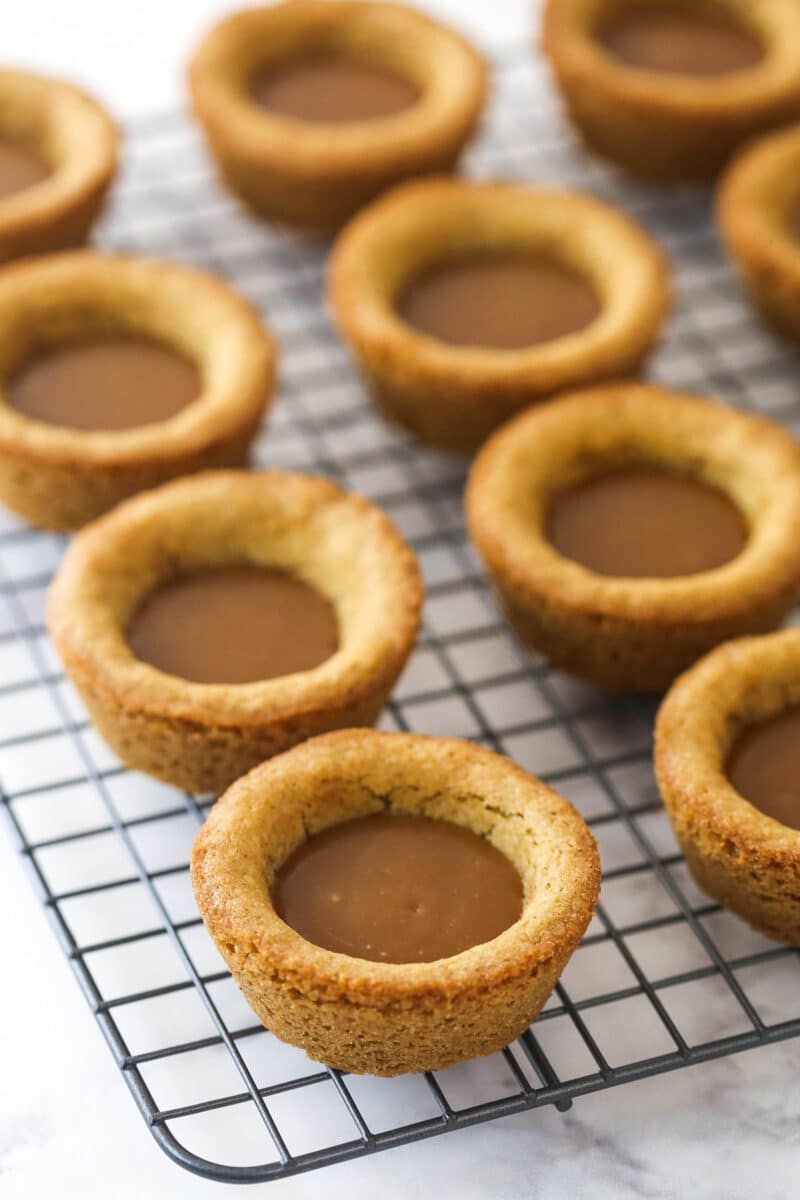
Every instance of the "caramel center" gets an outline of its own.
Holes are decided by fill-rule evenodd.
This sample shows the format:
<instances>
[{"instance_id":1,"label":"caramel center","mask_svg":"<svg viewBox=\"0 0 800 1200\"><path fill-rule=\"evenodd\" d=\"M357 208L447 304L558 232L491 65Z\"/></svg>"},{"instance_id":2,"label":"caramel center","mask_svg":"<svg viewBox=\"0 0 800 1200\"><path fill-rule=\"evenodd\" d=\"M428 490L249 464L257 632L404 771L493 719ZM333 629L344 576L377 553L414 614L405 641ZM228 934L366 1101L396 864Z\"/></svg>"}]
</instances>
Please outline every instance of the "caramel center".
<instances>
[{"instance_id":1,"label":"caramel center","mask_svg":"<svg viewBox=\"0 0 800 1200\"><path fill-rule=\"evenodd\" d=\"M496 937L519 918L522 907L522 882L514 865L490 843L470 830L447 822L414 815L382 813L334 825L301 845L280 868L272 891L277 915L307 940L320 947L367 960L394 963L428 962L451 956Z\"/></svg>"},{"instance_id":2,"label":"caramel center","mask_svg":"<svg viewBox=\"0 0 800 1200\"><path fill-rule=\"evenodd\" d=\"M787 710L745 730L736 742L728 758L726 773L733 787L746 799L765 814L793 829L800 829L800 706Z\"/></svg>"},{"instance_id":3,"label":"caramel center","mask_svg":"<svg viewBox=\"0 0 800 1200\"><path fill-rule=\"evenodd\" d=\"M645 465L615 469L554 494L546 522L546 537L562 555L602 575L639 578L669 578L712 570L734 559L744 548L748 534L746 523L737 508L718 490L693 478Z\"/></svg>"},{"instance_id":4,"label":"caramel center","mask_svg":"<svg viewBox=\"0 0 800 1200\"><path fill-rule=\"evenodd\" d=\"M251 86L251 95L259 105L275 113L310 122L339 123L374 119L393 115L414 105L419 99L419 91L413 83L390 70L335 57L310 56L266 69L256 76Z\"/></svg>"},{"instance_id":5,"label":"caramel center","mask_svg":"<svg viewBox=\"0 0 800 1200\"><path fill-rule=\"evenodd\" d=\"M178 576L147 594L127 629L127 641L136 657L167 673L195 682L241 684L309 670L328 659L339 647L338 619L330 601L301 579L275 568L243 564L203 570Z\"/></svg>"},{"instance_id":6,"label":"caramel center","mask_svg":"<svg viewBox=\"0 0 800 1200\"><path fill-rule=\"evenodd\" d=\"M790 209L787 222L789 234L797 241L800 242L800 201L796 201Z\"/></svg>"},{"instance_id":7,"label":"caramel center","mask_svg":"<svg viewBox=\"0 0 800 1200\"><path fill-rule=\"evenodd\" d=\"M12 142L0 140L0 200L27 189L47 179L51 173L51 168L43 161L26 149Z\"/></svg>"},{"instance_id":8,"label":"caramel center","mask_svg":"<svg viewBox=\"0 0 800 1200\"><path fill-rule=\"evenodd\" d=\"M597 296L588 282L577 273L552 261L533 256L506 253L495 256L484 255L440 263L413 281L400 296L397 306L400 316L410 325L426 335L451 344L506 350L521 349L579 331L592 322L601 310Z\"/></svg>"},{"instance_id":9,"label":"caramel center","mask_svg":"<svg viewBox=\"0 0 800 1200\"><path fill-rule=\"evenodd\" d=\"M625 65L655 72L713 78L753 67L764 59L764 47L756 34L737 22L720 7L694 13L687 7L649 4L631 8L618 14L600 30L599 39L604 48Z\"/></svg>"},{"instance_id":10,"label":"caramel center","mask_svg":"<svg viewBox=\"0 0 800 1200\"><path fill-rule=\"evenodd\" d=\"M11 406L27 416L50 424L82 430L123 430L166 420L179 412L199 396L201 388L199 372L191 361L166 345L140 337L107 336L96 340L74 342L41 352L22 364L3 385L6 400Z\"/></svg>"}]
</instances>

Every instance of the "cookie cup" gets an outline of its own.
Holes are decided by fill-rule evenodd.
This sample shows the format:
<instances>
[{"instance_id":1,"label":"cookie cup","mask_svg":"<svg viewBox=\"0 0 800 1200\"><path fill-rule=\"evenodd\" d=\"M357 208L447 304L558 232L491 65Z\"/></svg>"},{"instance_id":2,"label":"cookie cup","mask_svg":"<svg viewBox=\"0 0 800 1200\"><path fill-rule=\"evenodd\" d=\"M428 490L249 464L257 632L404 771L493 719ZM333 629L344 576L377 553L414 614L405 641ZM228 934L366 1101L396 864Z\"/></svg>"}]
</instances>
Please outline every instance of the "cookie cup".
<instances>
[{"instance_id":1,"label":"cookie cup","mask_svg":"<svg viewBox=\"0 0 800 1200\"><path fill-rule=\"evenodd\" d=\"M738 155L724 177L718 195L717 211L720 226L729 253L740 274L750 299L767 321L780 333L800 343L800 127L792 127L759 140ZM797 225L797 235L791 229L792 220Z\"/></svg>"},{"instance_id":2,"label":"cookie cup","mask_svg":"<svg viewBox=\"0 0 800 1200\"><path fill-rule=\"evenodd\" d=\"M132 494L175 477L207 468L238 465L243 461L272 395L276 358L275 344L252 307L214 276L173 263L86 251L79 251L17 263L0 274L0 500L32 524L61 530L77 528ZM142 336L154 339L190 359L198 368L202 387L197 398L170 419L119 431L84 431L33 420L6 403L3 382L27 359L61 344L110 335Z\"/></svg>"},{"instance_id":3,"label":"cookie cup","mask_svg":"<svg viewBox=\"0 0 800 1200\"><path fill-rule=\"evenodd\" d=\"M386 188L406 178L453 169L479 118L486 95L486 67L477 52L456 32L403 5L352 0L295 0L236 13L212 28L195 53L188 72L192 103L225 183L258 214L311 232L330 233L342 225L352 214ZM300 120L269 111L256 103L249 91L252 79L260 71L301 57L303 53L328 53L396 73L418 87L418 102L392 116L337 124Z\"/></svg>"},{"instance_id":4,"label":"cookie cup","mask_svg":"<svg viewBox=\"0 0 800 1200\"><path fill-rule=\"evenodd\" d=\"M469 532L486 566L507 617L523 643L560 667L606 689L663 690L680 672L722 640L775 627L791 607L800 585L800 447L786 431L768 420L725 407L704 398L634 383L620 383L569 395L518 417L493 436L475 461L465 494ZM600 575L561 555L546 537L547 512L553 494L593 476L628 465L650 465L693 476L722 491L740 511L750 529L747 544L734 560L712 571L666 579L618 578Z\"/></svg>"},{"instance_id":5,"label":"cookie cup","mask_svg":"<svg viewBox=\"0 0 800 1200\"><path fill-rule=\"evenodd\" d=\"M117 132L111 119L95 101L69 83L12 69L0 69L0 138L30 152L51 168L51 174L39 183L0 200L0 264L19 257L76 247L87 239L117 168Z\"/></svg>"},{"instance_id":6,"label":"cookie cup","mask_svg":"<svg viewBox=\"0 0 800 1200\"><path fill-rule=\"evenodd\" d=\"M719 647L680 678L667 695L657 717L655 766L659 789L688 864L700 888L764 934L800 946L800 833L761 812L737 792L724 773L730 748L745 729L800 703L800 631L790 630L764 637L743 639Z\"/></svg>"},{"instance_id":7,"label":"cookie cup","mask_svg":"<svg viewBox=\"0 0 800 1200\"><path fill-rule=\"evenodd\" d=\"M219 791L257 763L315 734L354 724L371 724L377 717L415 642L423 590L414 555L382 512L362 498L348 494L323 479L279 471L258 472L211 472L169 484L126 502L85 529L72 543L57 573L49 598L48 625L57 649L98 730L124 763L190 791ZM194 683L165 673L135 657L124 636L128 623L147 593L179 573L242 563L264 564L296 574L333 603L339 623L339 649L312 670L240 685Z\"/></svg>"},{"instance_id":8,"label":"cookie cup","mask_svg":"<svg viewBox=\"0 0 800 1200\"><path fill-rule=\"evenodd\" d=\"M422 441L452 451L472 453L496 427L521 408L564 389L636 371L656 343L669 306L669 281L663 256L645 232L621 212L585 194L501 184L432 180L402 186L366 209L342 232L334 247L329 266L328 291L339 330L352 351L378 407ZM395 306L404 289L416 278L449 259L494 253L540 256L575 272L588 282L600 300L601 312L584 330L518 351L450 345L415 330L401 318Z\"/></svg>"},{"instance_id":9,"label":"cookie cup","mask_svg":"<svg viewBox=\"0 0 800 1200\"><path fill-rule=\"evenodd\" d=\"M748 138L800 117L800 40L796 37L798 13L794 0L682 0L672 0L670 7L695 13L728 11L733 21L754 33L763 45L763 58L750 68L708 78L638 69L618 61L597 39L603 23L623 11L647 8L646 0L547 0L541 39L572 122L589 147L636 174L658 181L706 180L716 176L734 151Z\"/></svg>"},{"instance_id":10,"label":"cookie cup","mask_svg":"<svg viewBox=\"0 0 800 1200\"><path fill-rule=\"evenodd\" d=\"M311 1057L343 1070L380 1075L444 1068L464 1059L497 1051L522 1032L540 1011L592 917L601 875L595 842L581 817L561 796L505 758L459 739L348 730L311 741L254 770L222 796L197 836L192 855L192 883L203 918L247 1001L262 1022L281 1039L304 1048ZM487 838L519 870L525 890L520 919L491 941L435 962L398 964L370 962L313 946L277 916L269 893L277 870L296 847L318 832L344 820L384 811L417 814L462 825Z\"/></svg>"}]
</instances>

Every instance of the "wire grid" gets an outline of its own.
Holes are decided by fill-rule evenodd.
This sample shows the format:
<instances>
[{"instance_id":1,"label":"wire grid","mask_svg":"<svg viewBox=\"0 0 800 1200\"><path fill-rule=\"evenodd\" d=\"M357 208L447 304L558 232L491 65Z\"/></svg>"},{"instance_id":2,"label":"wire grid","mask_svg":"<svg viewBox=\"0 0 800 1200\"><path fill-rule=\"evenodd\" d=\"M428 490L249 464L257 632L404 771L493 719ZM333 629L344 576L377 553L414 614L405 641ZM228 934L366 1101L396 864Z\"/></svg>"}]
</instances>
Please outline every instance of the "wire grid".
<instances>
[{"instance_id":1,"label":"wire grid","mask_svg":"<svg viewBox=\"0 0 800 1200\"><path fill-rule=\"evenodd\" d=\"M46 588L64 540L0 517L0 773L3 807L65 953L140 1110L162 1148L182 1165L211 1178L241 1181L272 1179L545 1104L564 1109L585 1093L800 1034L800 960L796 951L767 941L707 900L691 883L659 803L650 763L653 704L631 698L609 699L520 650L499 616L463 530L461 509L464 464L420 448L374 417L321 303L322 249L263 229L218 190L196 133L180 113L138 121L129 130L127 167L102 230L103 245L188 259L225 275L262 306L283 347L282 394L254 454L257 462L325 473L381 504L415 547L427 578L428 597L421 643L382 723L384 727L462 735L510 755L564 792L586 817L600 843L605 882L597 916L535 1027L500 1054L433 1074L388 1080L343 1075L278 1042L255 1022L201 924L187 878L190 843L213 798L185 794L124 769L95 734L47 639L42 618ZM496 91L483 138L468 159L472 174L573 182L620 203L648 225L676 260L680 308L652 373L666 384L711 392L800 426L796 360L754 324L738 297L711 230L705 194L638 190L582 155L560 125L542 70L517 49L497 62Z\"/></svg>"}]
</instances>

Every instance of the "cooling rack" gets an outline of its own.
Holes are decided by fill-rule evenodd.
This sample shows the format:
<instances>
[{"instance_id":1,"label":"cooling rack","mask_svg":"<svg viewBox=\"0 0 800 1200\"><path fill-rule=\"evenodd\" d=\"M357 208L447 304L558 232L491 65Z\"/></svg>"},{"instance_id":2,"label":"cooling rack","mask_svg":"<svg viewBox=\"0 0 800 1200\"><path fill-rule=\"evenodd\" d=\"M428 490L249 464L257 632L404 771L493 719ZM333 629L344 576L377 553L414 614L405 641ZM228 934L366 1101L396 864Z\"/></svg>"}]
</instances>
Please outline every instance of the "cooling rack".
<instances>
[{"instance_id":1,"label":"cooling rack","mask_svg":"<svg viewBox=\"0 0 800 1200\"><path fill-rule=\"evenodd\" d=\"M217 188L197 134L182 113L135 121L127 131L126 168L99 237L104 246L183 258L219 272L260 305L280 339L283 351L281 397L255 451L256 462L324 473L381 504L416 548L429 586L423 635L382 726L465 736L511 756L555 785L581 810L599 840L604 870L602 902L587 935L536 1025L502 1053L442 1072L387 1080L343 1075L278 1042L255 1022L201 924L189 886L188 859L192 838L214 798L183 794L123 768L91 728L45 634L45 591L65 541L0 515L0 775L2 808L61 945L134 1100L160 1146L182 1166L213 1179L245 1182L273 1179L551 1103L564 1110L583 1094L800 1034L800 959L797 952L763 939L703 897L691 883L660 805L649 764L653 705L629 697L611 700L522 652L501 620L464 532L460 507L464 465L418 447L374 417L321 302L323 249L255 224ZM483 136L468 160L471 174L580 185L621 205L648 226L676 262L678 311L651 374L671 386L705 391L800 427L800 373L796 359L756 325L741 303L712 231L706 193L636 189L582 154L562 127L543 71L521 47L498 58L494 95Z\"/></svg>"}]
</instances>

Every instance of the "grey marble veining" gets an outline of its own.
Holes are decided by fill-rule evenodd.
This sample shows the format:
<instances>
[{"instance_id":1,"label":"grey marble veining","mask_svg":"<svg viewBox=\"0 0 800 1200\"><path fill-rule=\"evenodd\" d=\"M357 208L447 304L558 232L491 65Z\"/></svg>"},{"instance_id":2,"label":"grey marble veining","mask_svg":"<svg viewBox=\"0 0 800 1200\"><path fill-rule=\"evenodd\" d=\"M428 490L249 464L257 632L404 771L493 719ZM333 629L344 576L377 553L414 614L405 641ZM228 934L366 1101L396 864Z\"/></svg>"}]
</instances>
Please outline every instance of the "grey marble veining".
<instances>
[{"instance_id":1,"label":"grey marble veining","mask_svg":"<svg viewBox=\"0 0 800 1200\"><path fill-rule=\"evenodd\" d=\"M800 1043L789 1042L579 1099L567 1115L544 1109L256 1190L282 1200L325 1194L330 1200L377 1195L393 1200L488 1200L638 1200L794 1200L800 1148ZM129 1097L7 839L0 837L0 938L4 964L0 994L0 1197L5 1200L38 1200L55 1196L85 1200L213 1196L229 1189L193 1178L170 1163L155 1146ZM220 0L167 5L151 0L115 10L113 36L101 0L72 0L70 28L53 37L64 10L59 0L27 0L26 5L0 5L0 39L6 56L68 74L82 74L125 111L174 103L176 88L149 84L131 47L143 44L136 21L157 22L165 76L177 80L186 44L214 13L228 6ZM742 1013L726 989L707 978L699 988L669 989L664 1000L692 1044L742 1029ZM530 37L530 0L503 0L491 13L477 0L429 0L432 10L500 39ZM747 987L765 1021L786 1019L800 1008L796 960L763 976L751 969ZM615 922L663 914L666 894L649 876L633 876L606 887L603 901ZM637 955L656 973L659 954L677 970L703 964L697 940L685 941L680 927L668 927L653 941L637 945ZM86 940L100 940L107 925L136 927L142 917L132 896L117 908L74 910ZM727 957L757 952L764 941L725 913L707 918L713 940ZM621 1054L637 1044L653 1049L646 1007L628 1008L622 1041L616 1025L604 1033ZM542 1040L565 1069L579 1070L581 1048L560 1035L557 1021L542 1024ZM61 820L94 819L91 795L74 792L67 812L37 810L43 829L51 836ZM35 704L24 711L14 704L2 710L7 730L52 725L52 715ZM448 1085L460 1095L490 1083L491 1066L477 1063L455 1070ZM588 954L573 961L567 979L571 994L591 994L598 960ZM621 795L645 798L648 781L636 765L618 769L613 782ZM622 864L636 849L610 826L602 844L605 863ZM606 799L585 780L569 796L588 817L600 813ZM619 735L612 722L597 720L583 730L599 754ZM122 782L114 799L122 808L161 803L157 786L128 795ZM39 763L4 763L12 784L54 767L46 752ZM501 722L520 696L499 692L484 696L489 718ZM77 866L83 872L108 867L115 850L112 843ZM668 850L671 834L656 813L646 827L654 843ZM191 899L176 887L168 899L175 915L192 912ZM25 649L8 653L3 671L27 671ZM601 965L624 985L625 964L603 954ZM147 971L169 970L169 958L152 949ZM563 679L563 702L576 702L583 686ZM171 1032L167 1016L151 1017L147 1033ZM565 748L554 741L536 748L557 763ZM43 593L28 596L31 620L40 618ZM699 901L686 874L675 868L684 894ZM426 570L446 576L448 563L432 556ZM152 843L146 853L170 855L169 843ZM166 1083L178 1089L187 1082L188 1069ZM499 646L486 645L487 659L496 664ZM60 858L53 852L48 866L57 878ZM181 1021L198 1019L188 1004ZM776 411L787 400L775 395Z\"/></svg>"}]
</instances>

